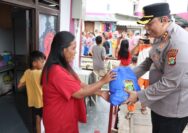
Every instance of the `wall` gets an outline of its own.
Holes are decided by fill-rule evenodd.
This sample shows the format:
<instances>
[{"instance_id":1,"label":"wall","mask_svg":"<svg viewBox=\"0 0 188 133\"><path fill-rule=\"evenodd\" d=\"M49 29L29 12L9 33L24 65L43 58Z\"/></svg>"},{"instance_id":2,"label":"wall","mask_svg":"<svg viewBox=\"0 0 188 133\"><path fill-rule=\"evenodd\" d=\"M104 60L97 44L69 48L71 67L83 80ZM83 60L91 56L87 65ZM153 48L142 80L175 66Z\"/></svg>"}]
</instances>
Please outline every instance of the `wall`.
<instances>
[{"instance_id":1,"label":"wall","mask_svg":"<svg viewBox=\"0 0 188 133\"><path fill-rule=\"evenodd\" d=\"M101 22L95 22L95 25L94 30L98 29L96 30L101 31Z\"/></svg>"},{"instance_id":2,"label":"wall","mask_svg":"<svg viewBox=\"0 0 188 133\"><path fill-rule=\"evenodd\" d=\"M13 40L12 37L13 39L12 30L10 29L4 29L0 28L0 53L4 51L9 51L13 52Z\"/></svg>"},{"instance_id":3,"label":"wall","mask_svg":"<svg viewBox=\"0 0 188 133\"><path fill-rule=\"evenodd\" d=\"M13 36L12 31L11 14L11 6L6 5L4 4L0 4L0 17L1 15L0 24L0 53L4 51L9 51L13 52L13 38L12 40Z\"/></svg>"},{"instance_id":4,"label":"wall","mask_svg":"<svg viewBox=\"0 0 188 133\"><path fill-rule=\"evenodd\" d=\"M79 69L80 52L80 45L81 27L82 29L81 23L82 23L81 19L76 19L72 18L73 4L72 6L73 2L73 0L62 0L60 1L61 6L60 11L60 30L69 31L73 33L75 35L77 44L76 50L76 54L75 59L73 63L73 68L75 69ZM78 2L78 0L75 0L74 2ZM84 4L83 0L82 3ZM80 12L79 10L78 12Z\"/></svg>"},{"instance_id":5,"label":"wall","mask_svg":"<svg viewBox=\"0 0 188 133\"><path fill-rule=\"evenodd\" d=\"M61 7L60 5L61 9L60 7L60 31L64 30L65 31L69 31L70 27L70 23L71 11L70 13L71 9L71 0L60 0Z\"/></svg>"},{"instance_id":6,"label":"wall","mask_svg":"<svg viewBox=\"0 0 188 133\"><path fill-rule=\"evenodd\" d=\"M3 4L0 4L0 17L1 15L0 23L0 27L6 28L10 28L9 29L12 27L11 18L11 6Z\"/></svg>"},{"instance_id":7,"label":"wall","mask_svg":"<svg viewBox=\"0 0 188 133\"><path fill-rule=\"evenodd\" d=\"M14 27L15 32L14 30L15 34L14 32L15 36L15 54L20 55L27 55L28 53L26 38L26 15L25 11L22 11L15 13L14 18L14 23L15 29Z\"/></svg>"},{"instance_id":8,"label":"wall","mask_svg":"<svg viewBox=\"0 0 188 133\"><path fill-rule=\"evenodd\" d=\"M168 2L170 6L171 14L183 13L188 11L188 0L178 0L180 1L174 0L166 0L166 2Z\"/></svg>"},{"instance_id":9,"label":"wall","mask_svg":"<svg viewBox=\"0 0 188 133\"><path fill-rule=\"evenodd\" d=\"M133 15L133 5L132 1L128 0L95 0L95 2L92 1L94 0L86 0L86 14L88 14L95 13L96 15L99 14L99 15L104 14L111 14L118 13L126 15ZM97 10L96 8L97 6Z\"/></svg>"},{"instance_id":10,"label":"wall","mask_svg":"<svg viewBox=\"0 0 188 133\"><path fill-rule=\"evenodd\" d=\"M75 21L74 19L74 28L75 26L74 35L75 35L77 44L76 51L75 59L73 63L73 68L75 69L79 69L80 57L80 45L81 31L81 23L82 23L80 19L76 19Z\"/></svg>"},{"instance_id":11,"label":"wall","mask_svg":"<svg viewBox=\"0 0 188 133\"><path fill-rule=\"evenodd\" d=\"M188 1L186 0L179 0L181 1L173 0L141 0L139 1L138 12L142 12L142 10L143 6L144 6L155 3L165 2L169 3L171 12L171 14L173 14L187 12L188 6Z\"/></svg>"}]
</instances>

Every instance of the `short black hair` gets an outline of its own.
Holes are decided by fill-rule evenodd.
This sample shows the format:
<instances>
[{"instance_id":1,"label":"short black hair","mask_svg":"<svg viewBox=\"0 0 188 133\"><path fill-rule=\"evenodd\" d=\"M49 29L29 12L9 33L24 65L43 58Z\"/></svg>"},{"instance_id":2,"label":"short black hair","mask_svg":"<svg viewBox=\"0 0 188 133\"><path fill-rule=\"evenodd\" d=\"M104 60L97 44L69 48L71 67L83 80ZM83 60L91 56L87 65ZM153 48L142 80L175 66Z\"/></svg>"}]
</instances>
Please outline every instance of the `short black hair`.
<instances>
[{"instance_id":1,"label":"short black hair","mask_svg":"<svg viewBox=\"0 0 188 133\"><path fill-rule=\"evenodd\" d=\"M96 44L98 45L102 43L102 37L101 36L97 36L95 40L96 40Z\"/></svg>"},{"instance_id":2,"label":"short black hair","mask_svg":"<svg viewBox=\"0 0 188 133\"><path fill-rule=\"evenodd\" d=\"M144 44L150 44L150 40L148 39L144 39L140 38L139 40L143 41Z\"/></svg>"},{"instance_id":3,"label":"short black hair","mask_svg":"<svg viewBox=\"0 0 188 133\"><path fill-rule=\"evenodd\" d=\"M30 53L30 67L32 67L32 63L35 61L42 59L44 59L45 61L46 57L42 52L41 52L37 50L33 51Z\"/></svg>"},{"instance_id":4,"label":"short black hair","mask_svg":"<svg viewBox=\"0 0 188 133\"><path fill-rule=\"evenodd\" d=\"M181 26L181 27L185 29L187 26L188 28L188 24L184 24L179 26Z\"/></svg>"},{"instance_id":5,"label":"short black hair","mask_svg":"<svg viewBox=\"0 0 188 133\"><path fill-rule=\"evenodd\" d=\"M137 56L133 56L132 59L132 63L137 63Z\"/></svg>"}]
</instances>

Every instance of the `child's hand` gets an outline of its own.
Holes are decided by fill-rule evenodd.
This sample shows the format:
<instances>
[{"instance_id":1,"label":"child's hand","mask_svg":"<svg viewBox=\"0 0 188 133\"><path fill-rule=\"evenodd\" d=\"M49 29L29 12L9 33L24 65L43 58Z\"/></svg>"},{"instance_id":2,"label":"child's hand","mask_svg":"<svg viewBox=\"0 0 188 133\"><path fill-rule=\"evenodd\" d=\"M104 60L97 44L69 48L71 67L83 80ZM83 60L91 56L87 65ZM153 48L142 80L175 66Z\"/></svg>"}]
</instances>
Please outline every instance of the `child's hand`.
<instances>
[{"instance_id":1,"label":"child's hand","mask_svg":"<svg viewBox=\"0 0 188 133\"><path fill-rule=\"evenodd\" d=\"M101 97L106 101L109 102L110 98L110 94L109 91L101 91L101 90L96 93L96 94Z\"/></svg>"},{"instance_id":2,"label":"child's hand","mask_svg":"<svg viewBox=\"0 0 188 133\"><path fill-rule=\"evenodd\" d=\"M108 102L109 102L110 98L110 94L109 91L101 91L101 95L100 95L102 98Z\"/></svg>"}]
</instances>

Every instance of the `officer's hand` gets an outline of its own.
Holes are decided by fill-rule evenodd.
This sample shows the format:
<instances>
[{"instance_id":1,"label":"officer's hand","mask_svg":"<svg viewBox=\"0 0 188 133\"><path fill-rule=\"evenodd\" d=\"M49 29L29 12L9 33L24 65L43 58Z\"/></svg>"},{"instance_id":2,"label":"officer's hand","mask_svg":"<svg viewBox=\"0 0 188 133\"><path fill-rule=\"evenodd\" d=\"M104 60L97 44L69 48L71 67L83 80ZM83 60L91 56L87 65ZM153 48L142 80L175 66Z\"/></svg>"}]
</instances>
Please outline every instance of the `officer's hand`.
<instances>
[{"instance_id":1,"label":"officer's hand","mask_svg":"<svg viewBox=\"0 0 188 133\"><path fill-rule=\"evenodd\" d=\"M129 98L124 102L129 105L129 104L133 104L137 102L138 100L138 95L136 91L130 91L132 90L123 89L129 94Z\"/></svg>"}]
</instances>

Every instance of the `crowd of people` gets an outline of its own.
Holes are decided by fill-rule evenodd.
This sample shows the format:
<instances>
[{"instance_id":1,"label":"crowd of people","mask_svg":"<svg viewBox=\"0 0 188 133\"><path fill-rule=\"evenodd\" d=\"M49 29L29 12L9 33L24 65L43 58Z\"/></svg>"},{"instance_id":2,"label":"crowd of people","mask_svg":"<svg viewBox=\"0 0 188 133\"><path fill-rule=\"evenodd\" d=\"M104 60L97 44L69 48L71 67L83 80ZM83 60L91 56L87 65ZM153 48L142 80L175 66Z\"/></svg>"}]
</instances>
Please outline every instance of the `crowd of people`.
<instances>
[{"instance_id":1,"label":"crowd of people","mask_svg":"<svg viewBox=\"0 0 188 133\"><path fill-rule=\"evenodd\" d=\"M82 44L81 42L82 49L81 54L84 56L91 56L92 54L92 49L94 45L96 45L95 37L99 36L103 37L103 47L104 47L106 51L106 55L109 57L117 58L117 51L119 47L120 41L124 39L127 39L129 42L130 47L129 50L131 50L137 45L138 41L141 36L139 31L135 31L135 33L131 30L127 30L129 31L124 31L120 32L116 31L112 32L98 32L96 33L92 32L87 32L89 33L82 32Z\"/></svg>"}]
</instances>

